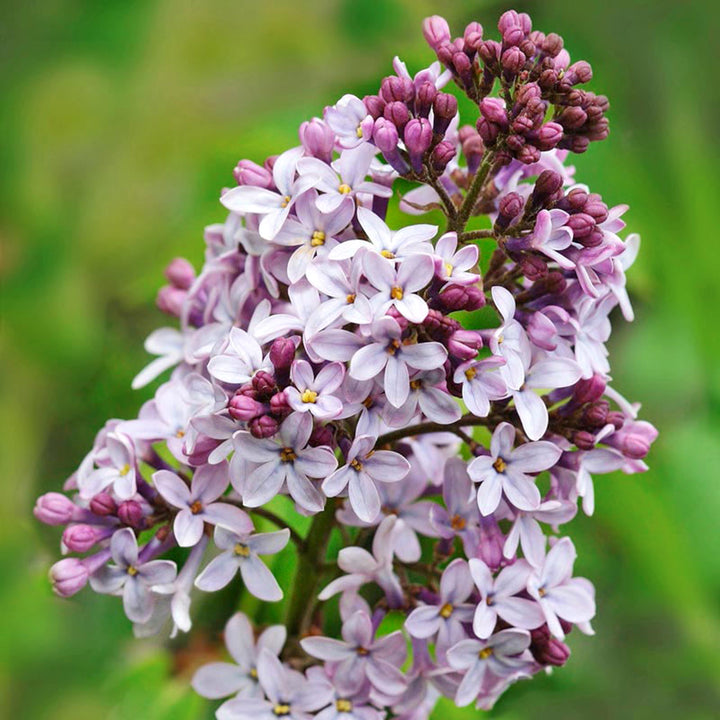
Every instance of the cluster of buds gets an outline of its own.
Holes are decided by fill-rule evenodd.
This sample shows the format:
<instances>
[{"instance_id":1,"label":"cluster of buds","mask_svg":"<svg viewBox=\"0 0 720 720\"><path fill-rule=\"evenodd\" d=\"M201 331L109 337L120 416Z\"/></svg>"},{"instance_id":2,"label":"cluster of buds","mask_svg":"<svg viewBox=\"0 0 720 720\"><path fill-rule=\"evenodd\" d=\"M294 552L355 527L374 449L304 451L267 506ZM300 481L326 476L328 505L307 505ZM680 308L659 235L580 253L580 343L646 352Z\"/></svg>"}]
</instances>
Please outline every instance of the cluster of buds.
<instances>
[{"instance_id":1,"label":"cluster of buds","mask_svg":"<svg viewBox=\"0 0 720 720\"><path fill-rule=\"evenodd\" d=\"M426 20L425 34L441 60L411 77L399 58L374 97L345 96L299 128L299 145L259 164L244 159L235 167L236 186L221 193L226 219L205 229L205 260L198 275L185 259L171 262L157 305L180 324L153 331L145 346L156 357L132 382L138 388L171 371L134 420L109 420L64 490L39 497L34 514L44 523L64 527L61 559L49 571L56 593L67 598L89 584L97 593L119 596L137 635L190 632L199 594L220 591L239 576L250 606L285 601L284 624L261 628L243 611L228 618L224 640L234 662L215 662L198 669L192 685L202 696L225 700L216 711L219 720L289 717L299 720L424 720L442 695L462 706L489 708L511 683L568 661L570 631L590 634L596 609L593 585L575 574L576 547L562 529L579 511L594 513L593 475L615 471L640 472L657 432L610 383L607 343L614 307L633 319L624 278L638 251L638 235L622 238L624 206L609 208L575 178L566 156L603 135L602 101L573 87L591 77L587 63L570 64L559 37L532 32L529 17L510 11L500 18L501 43L487 40L476 22L456 41L441 18ZM442 209L448 225L388 225L388 208L400 187L399 210L411 217ZM441 90L451 78L477 103L479 116L461 127L456 97ZM291 565L261 558L296 553L296 575L280 572ZM479 238L496 241L491 257L480 258ZM481 214L490 229L470 229L470 220ZM498 79L501 97L488 97ZM544 122L551 104L556 118Z\"/></svg>"}]
</instances>

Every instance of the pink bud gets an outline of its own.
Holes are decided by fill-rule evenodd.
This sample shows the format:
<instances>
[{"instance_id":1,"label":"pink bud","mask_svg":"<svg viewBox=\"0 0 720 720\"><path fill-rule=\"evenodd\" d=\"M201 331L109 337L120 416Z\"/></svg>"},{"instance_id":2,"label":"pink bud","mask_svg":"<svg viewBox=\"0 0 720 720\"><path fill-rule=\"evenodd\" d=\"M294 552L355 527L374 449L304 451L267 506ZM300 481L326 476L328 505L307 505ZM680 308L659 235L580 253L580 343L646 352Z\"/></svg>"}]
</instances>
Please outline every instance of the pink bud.
<instances>
[{"instance_id":1,"label":"pink bud","mask_svg":"<svg viewBox=\"0 0 720 720\"><path fill-rule=\"evenodd\" d=\"M250 422L249 427L250 433L255 437L261 439L271 437L277 433L279 426L277 421L270 416L265 415L254 419Z\"/></svg>"},{"instance_id":2,"label":"pink bud","mask_svg":"<svg viewBox=\"0 0 720 720\"><path fill-rule=\"evenodd\" d=\"M292 364L295 355L296 347L294 342L289 338L279 338L272 342L270 350L270 360L277 371L285 371L289 369Z\"/></svg>"},{"instance_id":3,"label":"pink bud","mask_svg":"<svg viewBox=\"0 0 720 720\"><path fill-rule=\"evenodd\" d=\"M249 397L237 393L231 400L228 407L228 413L235 419L246 423L262 414L266 410L264 405Z\"/></svg>"},{"instance_id":4,"label":"pink bud","mask_svg":"<svg viewBox=\"0 0 720 720\"><path fill-rule=\"evenodd\" d=\"M95 514L101 516L106 516L115 514L117 510L117 506L114 500L110 494L106 492L101 492L93 497L90 502L90 510Z\"/></svg>"},{"instance_id":5,"label":"pink bud","mask_svg":"<svg viewBox=\"0 0 720 720\"><path fill-rule=\"evenodd\" d=\"M71 521L76 510L76 506L66 496L59 493L51 492L38 497L33 512L36 518L42 522L49 525L62 525Z\"/></svg>"},{"instance_id":6,"label":"pink bud","mask_svg":"<svg viewBox=\"0 0 720 720\"><path fill-rule=\"evenodd\" d=\"M162 312L175 317L181 316L184 303L187 296L187 291L167 284L159 289L156 299L156 305Z\"/></svg>"},{"instance_id":7,"label":"pink bud","mask_svg":"<svg viewBox=\"0 0 720 720\"><path fill-rule=\"evenodd\" d=\"M300 141L308 154L327 162L331 160L335 142L335 136L333 132L327 124L318 118L313 118L312 120L304 122L300 125L299 132Z\"/></svg>"},{"instance_id":8,"label":"pink bud","mask_svg":"<svg viewBox=\"0 0 720 720\"><path fill-rule=\"evenodd\" d=\"M69 526L63 533L62 539L65 545L70 551L82 553L88 552L98 541L105 533L97 527L83 524Z\"/></svg>"},{"instance_id":9,"label":"pink bud","mask_svg":"<svg viewBox=\"0 0 720 720\"><path fill-rule=\"evenodd\" d=\"M271 172L267 169L249 160L241 160L236 167L234 171L234 177L239 185L250 185L269 189L273 187L274 183Z\"/></svg>"},{"instance_id":10,"label":"pink bud","mask_svg":"<svg viewBox=\"0 0 720 720\"><path fill-rule=\"evenodd\" d=\"M144 524L144 514L143 509L140 503L134 500L128 500L121 503L118 507L118 517L124 524L134 528L141 528Z\"/></svg>"},{"instance_id":11,"label":"pink bud","mask_svg":"<svg viewBox=\"0 0 720 720\"><path fill-rule=\"evenodd\" d=\"M427 42L431 48L436 49L443 44L449 42L451 37L449 26L445 19L438 15L434 15L425 19L423 23L423 34Z\"/></svg>"},{"instance_id":12,"label":"pink bud","mask_svg":"<svg viewBox=\"0 0 720 720\"><path fill-rule=\"evenodd\" d=\"M53 588L54 592L61 597L69 597L80 591L87 583L89 575L84 563L79 558L65 558L56 563L50 568L49 575Z\"/></svg>"},{"instance_id":13,"label":"pink bud","mask_svg":"<svg viewBox=\"0 0 720 720\"><path fill-rule=\"evenodd\" d=\"M165 270L165 276L172 285L178 288L186 290L190 288L196 277L194 268L188 260L178 257L171 261Z\"/></svg>"}]
</instances>

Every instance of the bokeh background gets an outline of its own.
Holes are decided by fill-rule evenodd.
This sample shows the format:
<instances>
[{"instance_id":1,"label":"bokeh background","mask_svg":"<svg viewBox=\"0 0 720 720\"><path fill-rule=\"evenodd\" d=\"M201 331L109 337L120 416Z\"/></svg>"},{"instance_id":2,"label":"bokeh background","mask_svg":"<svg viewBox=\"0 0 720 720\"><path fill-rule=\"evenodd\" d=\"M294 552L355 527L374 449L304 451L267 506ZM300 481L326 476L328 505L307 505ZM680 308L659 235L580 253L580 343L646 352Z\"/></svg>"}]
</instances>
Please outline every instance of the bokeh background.
<instances>
[{"instance_id":1,"label":"bokeh background","mask_svg":"<svg viewBox=\"0 0 720 720\"><path fill-rule=\"evenodd\" d=\"M146 363L141 340L164 320L152 304L166 262L178 254L200 262L203 226L224 217L217 196L239 157L258 159L296 143L296 126L346 92L373 93L396 52L415 70L433 59L419 32L423 16L443 11L458 32L473 18L491 31L504 5L493 2L410 0L276 0L258 3L245 0L3 1L0 8L0 266L2 331L0 337L0 716L9 718L194 720L211 716L210 706L187 690L191 667L204 652L203 638L171 653L159 643L135 641L116 601L84 593L70 602L52 597L45 571L58 554L58 532L36 525L30 513L36 494L57 488L80 461L106 417L131 417L148 394L129 390L131 377ZM571 528L580 556L576 569L596 582L599 600L596 637L571 636L573 659L558 673L514 686L489 715L499 719L683 718L702 720L720 717L720 355L717 214L720 185L718 178L717 3L617 0L516 2L532 14L537 28L562 34L574 58L591 60L596 73L591 89L610 95L611 138L577 158L578 177L613 203L630 202L629 226L643 235L643 251L629 278L638 320L629 327L618 317L611 349L616 387L644 404L643 414L662 430L645 476L599 476L596 515L575 520ZM436 719L469 717L444 705Z\"/></svg>"}]
</instances>

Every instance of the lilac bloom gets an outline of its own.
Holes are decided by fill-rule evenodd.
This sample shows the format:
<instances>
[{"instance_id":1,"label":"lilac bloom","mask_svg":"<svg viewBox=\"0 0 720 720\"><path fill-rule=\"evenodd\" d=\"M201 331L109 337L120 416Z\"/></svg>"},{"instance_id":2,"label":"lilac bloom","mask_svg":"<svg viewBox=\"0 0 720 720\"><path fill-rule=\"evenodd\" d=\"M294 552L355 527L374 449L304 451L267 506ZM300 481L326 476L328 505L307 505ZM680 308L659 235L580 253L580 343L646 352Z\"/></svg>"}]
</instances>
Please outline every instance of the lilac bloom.
<instances>
[{"instance_id":1,"label":"lilac bloom","mask_svg":"<svg viewBox=\"0 0 720 720\"><path fill-rule=\"evenodd\" d=\"M462 385L462 398L471 413L479 417L486 417L490 411L490 402L507 396L507 386L500 373L492 371L503 365L505 361L499 357L491 357L478 361L471 360L458 366L454 374L454 382Z\"/></svg>"},{"instance_id":2,"label":"lilac bloom","mask_svg":"<svg viewBox=\"0 0 720 720\"><path fill-rule=\"evenodd\" d=\"M164 500L172 506L181 509L175 517L173 528L176 540L181 547L189 547L195 545L201 538L205 522L227 528L241 534L250 533L254 527L247 513L235 506L222 502L215 502L227 489L229 481L227 462L215 465L203 465L195 471L190 487L176 474L167 470L161 470L153 474L154 485Z\"/></svg>"},{"instance_id":3,"label":"lilac bloom","mask_svg":"<svg viewBox=\"0 0 720 720\"><path fill-rule=\"evenodd\" d=\"M161 328L152 332L147 338L144 345L147 352L158 357L146 366L132 381L132 389L138 389L148 384L166 370L183 361L185 353L186 336L175 328Z\"/></svg>"},{"instance_id":4,"label":"lilac bloom","mask_svg":"<svg viewBox=\"0 0 720 720\"><path fill-rule=\"evenodd\" d=\"M478 637L487 638L493 633L499 617L511 625L522 629L531 630L543 624L544 616L537 603L532 600L516 596L526 590L528 579L533 569L527 561L519 560L501 570L495 579L487 565L480 559L474 558L469 561L470 572L480 595L480 601L476 609L473 621L473 630Z\"/></svg>"},{"instance_id":5,"label":"lilac bloom","mask_svg":"<svg viewBox=\"0 0 720 720\"><path fill-rule=\"evenodd\" d=\"M273 241L277 244L296 248L288 261L287 274L291 283L295 283L306 274L311 262L315 257L325 255L338 244L336 237L348 226L354 214L354 204L348 199L340 204L335 210L329 213L321 213L316 206L317 193L312 190L303 194L298 200L295 206L296 218L290 217Z\"/></svg>"},{"instance_id":6,"label":"lilac bloom","mask_svg":"<svg viewBox=\"0 0 720 720\"><path fill-rule=\"evenodd\" d=\"M591 450L573 454L579 457L576 486L578 496L583 498L582 508L586 515L591 516L594 511L594 489L591 473L608 473L613 472L623 467L625 460L621 453L616 450L608 448L595 448Z\"/></svg>"},{"instance_id":7,"label":"lilac bloom","mask_svg":"<svg viewBox=\"0 0 720 720\"><path fill-rule=\"evenodd\" d=\"M494 634L486 641L470 639L461 641L447 651L448 664L454 669L466 672L455 697L455 704L461 708L474 701L487 681L497 678L506 678L530 674L533 659L527 651L530 644L530 635L527 631L515 629L507 629Z\"/></svg>"},{"instance_id":8,"label":"lilac bloom","mask_svg":"<svg viewBox=\"0 0 720 720\"><path fill-rule=\"evenodd\" d=\"M343 389L346 402L340 418L358 416L355 432L356 436L367 435L378 437L386 427L384 417L388 405L382 388L374 379L362 381L356 380L346 373Z\"/></svg>"},{"instance_id":9,"label":"lilac bloom","mask_svg":"<svg viewBox=\"0 0 720 720\"><path fill-rule=\"evenodd\" d=\"M377 376L384 370L384 388L388 401L396 407L403 406L410 392L408 366L418 370L430 370L441 367L447 357L447 350L438 342L426 342L403 345L401 328L395 320L385 316L372 324L372 336L376 341L358 350L352 356L349 372L351 376L358 380L368 380Z\"/></svg>"},{"instance_id":10,"label":"lilac bloom","mask_svg":"<svg viewBox=\"0 0 720 720\"><path fill-rule=\"evenodd\" d=\"M611 293L617 298L623 315L626 321L631 322L634 318L634 312L627 293L625 272L630 268L637 258L640 246L640 235L635 233L628 235L624 244L624 251L612 259L613 270L612 275L605 279Z\"/></svg>"},{"instance_id":11,"label":"lilac bloom","mask_svg":"<svg viewBox=\"0 0 720 720\"><path fill-rule=\"evenodd\" d=\"M405 638L400 630L376 639L371 618L363 610L354 613L342 624L342 640L319 636L305 638L300 641L303 650L312 656L335 664L334 677L342 686L354 691L361 687L366 677L379 692L395 696L406 688L406 680L399 668L404 662L406 655Z\"/></svg>"},{"instance_id":12,"label":"lilac bloom","mask_svg":"<svg viewBox=\"0 0 720 720\"><path fill-rule=\"evenodd\" d=\"M479 542L479 522L477 502L474 495L472 482L468 474L466 462L460 458L451 458L446 463L444 473L444 481L442 485L442 494L445 507L435 504L430 515L431 524L442 538L450 539L461 537L466 556L471 557L476 555Z\"/></svg>"},{"instance_id":13,"label":"lilac bloom","mask_svg":"<svg viewBox=\"0 0 720 720\"><path fill-rule=\"evenodd\" d=\"M370 209L360 207L357 211L357 217L368 239L364 240L358 239L344 241L334 248L329 254L330 259L335 260L351 258L360 250L371 250L390 260L409 256L418 253L433 254L432 246L428 241L432 239L437 232L437 226L422 224L418 224L405 227L397 231L393 231L374 213Z\"/></svg>"},{"instance_id":14,"label":"lilac bloom","mask_svg":"<svg viewBox=\"0 0 720 720\"><path fill-rule=\"evenodd\" d=\"M434 254L436 261L436 275L447 284L452 283L463 285L475 284L481 276L467 271L477 265L479 254L478 246L473 244L467 245L457 251L457 233L449 232L441 236L436 243Z\"/></svg>"},{"instance_id":15,"label":"lilac bloom","mask_svg":"<svg viewBox=\"0 0 720 720\"><path fill-rule=\"evenodd\" d=\"M416 292L427 286L432 278L434 270L432 257L422 254L412 255L401 261L397 269L379 255L374 253L366 253L363 259L365 274L369 282L379 291L370 298L370 303L376 316L384 316L392 306L412 323L420 323L427 317L428 311L427 302Z\"/></svg>"},{"instance_id":16,"label":"lilac bloom","mask_svg":"<svg viewBox=\"0 0 720 720\"><path fill-rule=\"evenodd\" d=\"M337 565L347 574L334 580L323 589L317 597L321 600L326 600L338 593L355 592L366 583L375 583L382 588L391 608L401 607L404 602L404 594L398 579L393 570L393 557L396 544L396 518L392 515L385 518L375 532L372 545L372 554L363 548L353 546L341 549L338 555Z\"/></svg>"},{"instance_id":17,"label":"lilac bloom","mask_svg":"<svg viewBox=\"0 0 720 720\"><path fill-rule=\"evenodd\" d=\"M414 77L410 76L405 63L396 56L393 60L393 68L398 76L412 80L416 90L428 81L438 90L442 89L452 78L452 71L443 68L439 61L435 61L429 66L417 72Z\"/></svg>"},{"instance_id":18,"label":"lilac bloom","mask_svg":"<svg viewBox=\"0 0 720 720\"><path fill-rule=\"evenodd\" d=\"M316 206L321 212L330 213L337 209L348 197L355 198L358 193L387 198L393 194L391 188L365 179L368 174L371 163L377 151L372 145L364 144L355 148L344 150L339 159L329 165L316 158L304 158L299 161L297 167L301 177L312 177L312 185L323 193L316 199Z\"/></svg>"},{"instance_id":19,"label":"lilac bloom","mask_svg":"<svg viewBox=\"0 0 720 720\"><path fill-rule=\"evenodd\" d=\"M214 533L214 542L223 552L212 560L196 580L195 585L201 590L208 592L216 591L226 586L234 577L239 569L243 581L249 592L259 599L270 602L282 600L283 593L272 573L258 556L278 553L286 546L290 536L288 528L276 532L247 535L240 535L217 526Z\"/></svg>"},{"instance_id":20,"label":"lilac bloom","mask_svg":"<svg viewBox=\"0 0 720 720\"><path fill-rule=\"evenodd\" d=\"M282 227L299 196L315 185L318 179L307 174L295 179L296 167L303 153L302 148L293 148L278 156L273 167L273 178L277 191L255 186L245 185L231 189L222 195L221 202L227 209L237 213L253 213L263 216L259 226L260 236L266 240L273 240Z\"/></svg>"},{"instance_id":21,"label":"lilac bloom","mask_svg":"<svg viewBox=\"0 0 720 720\"><path fill-rule=\"evenodd\" d=\"M560 252L565 250L571 245L573 238L572 230L564 224L570 215L559 209L547 210L543 209L538 214L533 232L529 239L530 248L539 252L558 263L561 268L570 269L575 268L575 263Z\"/></svg>"},{"instance_id":22,"label":"lilac bloom","mask_svg":"<svg viewBox=\"0 0 720 720\"><path fill-rule=\"evenodd\" d=\"M445 374L444 369L436 369L417 373L410 379L410 392L407 400L399 409L388 405L384 418L391 427L404 427L420 410L429 420L443 424L449 424L459 420L462 414L458 403L455 398L439 386L444 386Z\"/></svg>"},{"instance_id":23,"label":"lilac bloom","mask_svg":"<svg viewBox=\"0 0 720 720\"><path fill-rule=\"evenodd\" d=\"M217 711L216 716L218 720L276 720L281 717L291 720L310 720L314 712L328 703L330 695L326 686L316 683L308 682L302 674L283 665L272 650L264 647L258 652L257 671L259 683L264 695L257 697L239 697L226 701Z\"/></svg>"},{"instance_id":24,"label":"lilac bloom","mask_svg":"<svg viewBox=\"0 0 720 720\"><path fill-rule=\"evenodd\" d=\"M321 488L328 497L337 497L347 486L350 503L354 511L362 521L372 523L380 514L381 502L376 483L381 482L396 482L401 480L409 473L410 466L407 460L400 454L384 450L374 450L375 438L371 436L360 436L355 439L347 454L346 464L324 480Z\"/></svg>"},{"instance_id":25,"label":"lilac bloom","mask_svg":"<svg viewBox=\"0 0 720 720\"><path fill-rule=\"evenodd\" d=\"M536 511L517 511L510 531L507 536L503 549L503 553L506 558L512 558L516 556L519 543L525 557L535 568L541 566L545 556L546 544L546 537L539 523L543 522L554 526L567 522L573 518L578 510L575 502L555 500L547 500L540 505Z\"/></svg>"},{"instance_id":26,"label":"lilac bloom","mask_svg":"<svg viewBox=\"0 0 720 720\"><path fill-rule=\"evenodd\" d=\"M341 386L345 372L344 365L336 362L325 365L315 376L309 363L304 360L295 360L291 368L291 377L294 387L288 387L285 392L288 403L296 412L309 412L315 417L321 420L329 420L337 417L342 413L343 405L341 400L333 394Z\"/></svg>"},{"instance_id":27,"label":"lilac bloom","mask_svg":"<svg viewBox=\"0 0 720 720\"><path fill-rule=\"evenodd\" d=\"M490 347L494 355L499 355L506 361L501 371L507 383L510 388L520 388L523 382L525 373L525 367L530 363L531 347L525 331L518 321L514 319L516 307L515 299L509 291L500 286L493 286L491 291L493 300L503 319L502 325L497 328L490 339Z\"/></svg>"},{"instance_id":28,"label":"lilac bloom","mask_svg":"<svg viewBox=\"0 0 720 720\"><path fill-rule=\"evenodd\" d=\"M306 674L309 680L325 686L332 695L328 706L315 715L316 720L384 720L386 714L369 704L371 700L371 685L367 681L359 690L351 691L341 685L336 678L330 678L327 673L327 669L319 666L313 666L307 670Z\"/></svg>"},{"instance_id":29,"label":"lilac bloom","mask_svg":"<svg viewBox=\"0 0 720 720\"><path fill-rule=\"evenodd\" d=\"M157 560L145 561L139 556L137 540L133 531L129 528L124 528L114 533L110 543L110 553L116 565L105 565L90 577L90 584L96 592L110 594L122 594L125 613L130 620L137 623L143 623L149 620L152 614L155 600L152 590L154 586L172 582L176 574L176 566L174 562L166 560Z\"/></svg>"},{"instance_id":30,"label":"lilac bloom","mask_svg":"<svg viewBox=\"0 0 720 720\"><path fill-rule=\"evenodd\" d=\"M342 148L354 148L371 139L372 131L374 122L362 100L354 95L346 94L333 106L326 107L324 113L324 120L337 137L338 143Z\"/></svg>"},{"instance_id":31,"label":"lilac bloom","mask_svg":"<svg viewBox=\"0 0 720 720\"><path fill-rule=\"evenodd\" d=\"M458 558L450 563L444 571L440 583L440 592L437 604L421 605L412 611L405 622L405 626L409 634L420 639L436 638L436 650L442 654L458 642L466 638L466 634L462 624L471 622L475 606L466 602L474 590L473 583L466 560Z\"/></svg>"},{"instance_id":32,"label":"lilac bloom","mask_svg":"<svg viewBox=\"0 0 720 720\"><path fill-rule=\"evenodd\" d=\"M309 318L317 308L320 301L318 291L303 277L302 279L290 286L288 290L289 302L285 309L289 312L280 312L278 309L258 323L254 333L257 341L263 344L275 339L293 332L302 333L306 328Z\"/></svg>"},{"instance_id":33,"label":"lilac bloom","mask_svg":"<svg viewBox=\"0 0 720 720\"><path fill-rule=\"evenodd\" d=\"M235 613L226 624L224 634L225 645L235 663L215 662L204 665L197 670L192 679L193 689L201 696L212 699L217 699L233 695L246 698L261 698L263 693L258 682L257 658L264 649L277 657L285 643L287 631L283 625L270 626L260 634L256 642L254 636L253 629L247 617L241 613Z\"/></svg>"},{"instance_id":34,"label":"lilac bloom","mask_svg":"<svg viewBox=\"0 0 720 720\"><path fill-rule=\"evenodd\" d=\"M228 335L225 348L219 353L213 356L208 363L208 372L218 381L234 385L238 385L248 382L259 369L271 370L272 366L263 357L262 349L255 338L245 331L233 326Z\"/></svg>"},{"instance_id":35,"label":"lilac bloom","mask_svg":"<svg viewBox=\"0 0 720 720\"><path fill-rule=\"evenodd\" d=\"M577 318L570 318L568 325L573 328L575 358L582 370L582 377L587 379L597 373L604 376L608 375L610 368L607 358L608 352L605 347L611 333L611 326L608 314L618 302L613 294L609 294L599 301L584 296L577 304L576 314Z\"/></svg>"},{"instance_id":36,"label":"lilac bloom","mask_svg":"<svg viewBox=\"0 0 720 720\"><path fill-rule=\"evenodd\" d=\"M319 512L324 507L324 498L309 478L325 478L337 468L337 460L329 447L307 447L313 428L313 421L309 413L293 413L282 423L276 439L258 439L245 432L239 432L235 439L235 448L245 459L258 465L242 483L243 503L249 507L259 507L277 495L286 483L288 492L297 504L309 512Z\"/></svg>"},{"instance_id":37,"label":"lilac bloom","mask_svg":"<svg viewBox=\"0 0 720 720\"><path fill-rule=\"evenodd\" d=\"M306 333L312 335L335 322L340 317L347 323L353 323L361 325L368 324L372 321L373 315L369 300L360 288L360 280L363 270L362 263L354 259L348 275L346 268L347 263L328 261L316 261L307 268L307 278L314 287L329 298L320 304L308 320Z\"/></svg>"},{"instance_id":38,"label":"lilac bloom","mask_svg":"<svg viewBox=\"0 0 720 720\"><path fill-rule=\"evenodd\" d=\"M128 436L115 432L108 434L105 440L105 451L101 466L87 474L79 483L80 496L88 500L111 485L118 498L122 500L126 500L135 496L137 485L135 450Z\"/></svg>"},{"instance_id":39,"label":"lilac bloom","mask_svg":"<svg viewBox=\"0 0 720 720\"><path fill-rule=\"evenodd\" d=\"M551 390L573 386L580 379L582 371L579 365L572 359L560 357L553 357L534 362L530 368L526 368L524 381L517 389L509 388L525 433L530 440L539 440L546 432L549 420L547 408L541 396L536 393L533 389L542 389Z\"/></svg>"},{"instance_id":40,"label":"lilac bloom","mask_svg":"<svg viewBox=\"0 0 720 720\"><path fill-rule=\"evenodd\" d=\"M514 449L515 429L511 424L504 422L497 426L492 436L489 456L476 457L468 466L468 473L473 481L480 484L477 496L478 507L483 515L487 516L494 512L499 506L503 493L512 506L521 510L536 510L540 504L540 494L531 476L527 473L538 473L553 466L560 457L562 451L552 442L528 442Z\"/></svg>"},{"instance_id":41,"label":"lilac bloom","mask_svg":"<svg viewBox=\"0 0 720 720\"><path fill-rule=\"evenodd\" d=\"M575 624L588 622L595 614L595 602L591 590L592 586L583 578L573 578L572 574L576 553L573 542L567 537L556 542L546 556L543 565L529 577L527 588L531 596L536 599L545 616L548 627L553 635L561 640L565 637L559 619Z\"/></svg>"}]
</instances>

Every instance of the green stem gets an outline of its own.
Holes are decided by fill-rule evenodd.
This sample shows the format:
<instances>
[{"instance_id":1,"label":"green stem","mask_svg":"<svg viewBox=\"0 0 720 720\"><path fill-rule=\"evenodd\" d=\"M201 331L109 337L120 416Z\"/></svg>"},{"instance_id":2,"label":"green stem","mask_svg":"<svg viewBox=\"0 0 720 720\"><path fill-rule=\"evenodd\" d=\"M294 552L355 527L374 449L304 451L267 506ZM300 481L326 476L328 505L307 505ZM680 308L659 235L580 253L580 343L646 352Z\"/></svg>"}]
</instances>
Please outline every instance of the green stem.
<instances>
[{"instance_id":1,"label":"green stem","mask_svg":"<svg viewBox=\"0 0 720 720\"><path fill-rule=\"evenodd\" d=\"M289 637L298 639L305 634L311 622L314 605L313 601L317 593L317 587L326 557L327 547L331 532L335 524L335 501L330 499L324 511L315 516L302 548L300 548L292 598L288 610L286 622Z\"/></svg>"},{"instance_id":2,"label":"green stem","mask_svg":"<svg viewBox=\"0 0 720 720\"><path fill-rule=\"evenodd\" d=\"M492 151L486 151L481 164L473 180L457 215L453 223L451 223L453 229L460 233L463 231L471 215L476 203L481 190L486 180L494 162L495 153Z\"/></svg>"}]
</instances>

